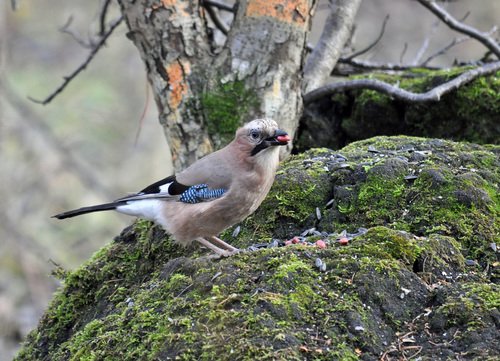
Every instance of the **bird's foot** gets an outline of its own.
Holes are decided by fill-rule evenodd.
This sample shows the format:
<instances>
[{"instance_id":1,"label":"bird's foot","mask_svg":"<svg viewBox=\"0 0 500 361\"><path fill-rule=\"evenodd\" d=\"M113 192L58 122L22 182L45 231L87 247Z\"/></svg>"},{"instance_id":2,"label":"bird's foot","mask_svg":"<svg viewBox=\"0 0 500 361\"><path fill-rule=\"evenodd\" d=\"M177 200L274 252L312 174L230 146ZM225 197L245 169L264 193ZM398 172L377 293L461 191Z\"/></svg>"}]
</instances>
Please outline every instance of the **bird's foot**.
<instances>
[{"instance_id":1,"label":"bird's foot","mask_svg":"<svg viewBox=\"0 0 500 361\"><path fill-rule=\"evenodd\" d=\"M206 238L198 238L197 241L202 245L208 248L217 254L218 258L225 257L229 257L235 254L239 253L240 250L228 244L216 237L209 237L212 239L213 243L205 239ZM215 245L216 242L219 246ZM225 248L218 247L221 246Z\"/></svg>"},{"instance_id":2,"label":"bird's foot","mask_svg":"<svg viewBox=\"0 0 500 361\"><path fill-rule=\"evenodd\" d=\"M238 253L239 251L239 249L225 242L219 238L215 236L211 236L210 238L212 241L212 243L217 244L217 245L222 247L222 248L234 253Z\"/></svg>"}]
</instances>

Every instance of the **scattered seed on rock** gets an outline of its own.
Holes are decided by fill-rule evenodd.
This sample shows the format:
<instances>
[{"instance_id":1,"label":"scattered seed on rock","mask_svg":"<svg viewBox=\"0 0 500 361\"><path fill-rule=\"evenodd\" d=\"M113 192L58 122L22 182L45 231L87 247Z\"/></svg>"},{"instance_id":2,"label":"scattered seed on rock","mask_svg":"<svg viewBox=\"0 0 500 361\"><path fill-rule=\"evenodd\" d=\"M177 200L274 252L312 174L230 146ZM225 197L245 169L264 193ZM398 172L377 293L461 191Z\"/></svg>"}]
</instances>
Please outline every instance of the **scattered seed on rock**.
<instances>
[{"instance_id":1,"label":"scattered seed on rock","mask_svg":"<svg viewBox=\"0 0 500 361\"><path fill-rule=\"evenodd\" d=\"M467 259L466 258L465 263L468 266L478 266L478 264L475 260Z\"/></svg>"},{"instance_id":2,"label":"scattered seed on rock","mask_svg":"<svg viewBox=\"0 0 500 361\"><path fill-rule=\"evenodd\" d=\"M241 230L241 227L239 226L237 226L234 230L232 234L232 237L235 238L238 236Z\"/></svg>"},{"instance_id":3,"label":"scattered seed on rock","mask_svg":"<svg viewBox=\"0 0 500 361\"><path fill-rule=\"evenodd\" d=\"M413 174L409 175L408 175L403 178L408 181L412 181L418 178L418 176Z\"/></svg>"},{"instance_id":4,"label":"scattered seed on rock","mask_svg":"<svg viewBox=\"0 0 500 361\"><path fill-rule=\"evenodd\" d=\"M327 245L325 241L320 239L315 242L316 247L321 248L319 249L324 249L328 246Z\"/></svg>"},{"instance_id":5,"label":"scattered seed on rock","mask_svg":"<svg viewBox=\"0 0 500 361\"><path fill-rule=\"evenodd\" d=\"M320 258L316 258L315 262L315 266L318 268L322 268L321 267L323 264L322 260Z\"/></svg>"}]
</instances>

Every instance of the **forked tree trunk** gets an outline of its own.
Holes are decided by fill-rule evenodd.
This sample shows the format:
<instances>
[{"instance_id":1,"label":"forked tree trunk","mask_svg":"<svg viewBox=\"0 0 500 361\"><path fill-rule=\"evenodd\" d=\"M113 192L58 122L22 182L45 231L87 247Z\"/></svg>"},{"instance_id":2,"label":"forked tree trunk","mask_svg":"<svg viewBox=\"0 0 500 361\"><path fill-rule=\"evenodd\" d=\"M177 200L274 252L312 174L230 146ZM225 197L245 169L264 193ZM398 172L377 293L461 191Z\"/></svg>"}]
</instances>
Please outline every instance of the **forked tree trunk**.
<instances>
[{"instance_id":1,"label":"forked tree trunk","mask_svg":"<svg viewBox=\"0 0 500 361\"><path fill-rule=\"evenodd\" d=\"M149 81L152 86L160 117L173 157L175 168L181 168L226 143L240 124L257 117L269 117L277 120L281 127L293 134L297 128L302 109L301 80L306 41L315 0L291 0L287 1L261 0L239 1L224 47L217 50L212 45L211 31L208 27L208 14L198 1L166 0L118 0L129 28L129 38L134 41L146 66Z\"/></svg>"}]
</instances>

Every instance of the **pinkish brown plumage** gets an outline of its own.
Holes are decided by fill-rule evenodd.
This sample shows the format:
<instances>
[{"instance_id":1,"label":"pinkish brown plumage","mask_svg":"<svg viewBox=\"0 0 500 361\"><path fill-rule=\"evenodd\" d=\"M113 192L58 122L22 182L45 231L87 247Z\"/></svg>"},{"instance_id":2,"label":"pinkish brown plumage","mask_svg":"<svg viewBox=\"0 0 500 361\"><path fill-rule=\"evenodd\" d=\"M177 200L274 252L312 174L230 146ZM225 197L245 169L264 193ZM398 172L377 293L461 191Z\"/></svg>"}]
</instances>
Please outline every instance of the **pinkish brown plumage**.
<instances>
[{"instance_id":1,"label":"pinkish brown plumage","mask_svg":"<svg viewBox=\"0 0 500 361\"><path fill-rule=\"evenodd\" d=\"M110 210L152 220L163 227L177 242L186 245L196 241L224 257L238 251L237 249L217 238L218 234L228 227L240 222L255 211L262 202L272 186L279 161L279 145L286 145L290 139L286 132L279 129L277 123L270 119L256 119L238 129L234 140L225 147L200 159L175 176L168 177L147 187L136 194L121 198L111 203L77 209L59 214L53 217L62 219L97 211Z\"/></svg>"}]
</instances>

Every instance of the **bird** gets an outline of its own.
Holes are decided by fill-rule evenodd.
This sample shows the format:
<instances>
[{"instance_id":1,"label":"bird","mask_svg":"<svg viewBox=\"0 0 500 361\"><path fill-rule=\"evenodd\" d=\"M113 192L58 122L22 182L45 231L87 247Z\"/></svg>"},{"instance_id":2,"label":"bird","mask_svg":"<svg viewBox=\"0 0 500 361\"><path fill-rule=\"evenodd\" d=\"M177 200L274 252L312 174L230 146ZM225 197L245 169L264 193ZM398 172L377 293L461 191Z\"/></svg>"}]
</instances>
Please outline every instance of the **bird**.
<instances>
[{"instance_id":1,"label":"bird","mask_svg":"<svg viewBox=\"0 0 500 361\"><path fill-rule=\"evenodd\" d=\"M90 206L64 212L53 216L58 219L64 219L88 213L112 210L125 214L153 221L163 227L167 233L171 235L175 242L187 246L195 241L222 257L227 257L241 251L217 237L225 229L240 222L253 213L260 205L267 195L273 183L279 163L279 147L287 145L291 140L287 132L279 128L277 122L268 118L252 120L236 130L235 137L227 146L201 158L182 171L151 184L137 193L125 196L112 202Z\"/></svg>"}]
</instances>

